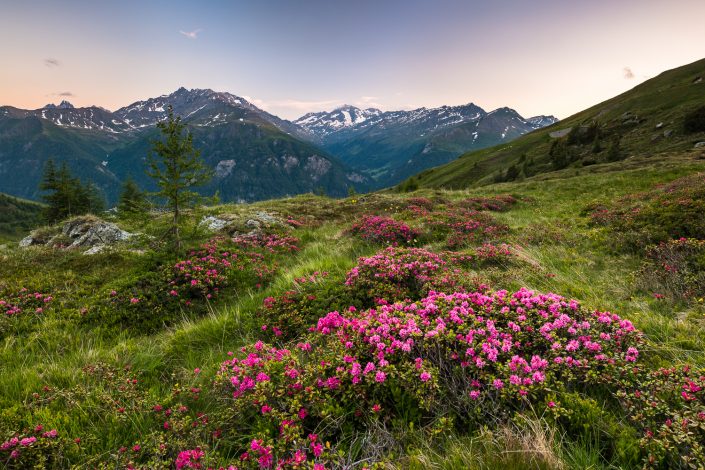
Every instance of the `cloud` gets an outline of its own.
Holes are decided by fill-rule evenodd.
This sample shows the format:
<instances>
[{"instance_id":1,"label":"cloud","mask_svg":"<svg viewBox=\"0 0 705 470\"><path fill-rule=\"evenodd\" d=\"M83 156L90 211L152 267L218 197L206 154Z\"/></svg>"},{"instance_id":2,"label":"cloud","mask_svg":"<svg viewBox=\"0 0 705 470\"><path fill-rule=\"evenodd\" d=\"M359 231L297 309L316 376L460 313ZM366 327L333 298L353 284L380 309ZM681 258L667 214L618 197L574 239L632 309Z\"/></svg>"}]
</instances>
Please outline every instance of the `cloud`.
<instances>
[{"instance_id":1,"label":"cloud","mask_svg":"<svg viewBox=\"0 0 705 470\"><path fill-rule=\"evenodd\" d=\"M179 33L190 39L194 40L197 39L198 35L202 30L201 28L191 31L181 31L180 29Z\"/></svg>"},{"instance_id":2,"label":"cloud","mask_svg":"<svg viewBox=\"0 0 705 470\"><path fill-rule=\"evenodd\" d=\"M380 98L373 96L363 96L353 103L356 107L367 108L380 108L384 106L377 100Z\"/></svg>"},{"instance_id":3,"label":"cloud","mask_svg":"<svg viewBox=\"0 0 705 470\"><path fill-rule=\"evenodd\" d=\"M326 100L314 101L290 99L268 102L267 106L274 107L286 108L294 110L307 112L312 111L319 111L323 109L335 108L344 104L341 100Z\"/></svg>"},{"instance_id":4,"label":"cloud","mask_svg":"<svg viewBox=\"0 0 705 470\"><path fill-rule=\"evenodd\" d=\"M629 67L624 67L623 70L623 77L628 80L633 79L635 76L631 68Z\"/></svg>"},{"instance_id":5,"label":"cloud","mask_svg":"<svg viewBox=\"0 0 705 470\"><path fill-rule=\"evenodd\" d=\"M45 58L44 61L45 66L50 67L56 67L60 66L60 62L57 59L53 58Z\"/></svg>"},{"instance_id":6,"label":"cloud","mask_svg":"<svg viewBox=\"0 0 705 470\"><path fill-rule=\"evenodd\" d=\"M62 92L54 93L55 96L68 97L72 97L76 96L71 92L69 91L66 91Z\"/></svg>"}]
</instances>

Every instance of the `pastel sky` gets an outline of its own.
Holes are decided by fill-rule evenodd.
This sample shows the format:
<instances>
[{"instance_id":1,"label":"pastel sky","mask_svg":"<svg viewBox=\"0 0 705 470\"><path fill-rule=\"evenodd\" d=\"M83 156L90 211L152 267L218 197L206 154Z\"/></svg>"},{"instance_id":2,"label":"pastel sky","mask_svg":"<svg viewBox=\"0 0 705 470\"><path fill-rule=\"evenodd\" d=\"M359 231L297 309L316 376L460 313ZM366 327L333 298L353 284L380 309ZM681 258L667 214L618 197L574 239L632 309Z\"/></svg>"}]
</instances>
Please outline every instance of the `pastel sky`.
<instances>
[{"instance_id":1,"label":"pastel sky","mask_svg":"<svg viewBox=\"0 0 705 470\"><path fill-rule=\"evenodd\" d=\"M310 111L329 110L345 103L388 110L463 104L473 102L488 110L503 106L513 107L523 115L553 114L561 118L620 93L658 73L705 57L705 0L547 0L521 1L495 0L295 0L165 1L109 0L71 1L0 0L0 104L32 109L66 98L77 106L98 105L112 110L138 100L169 93L180 87L215 89L246 97L268 111L290 120Z\"/></svg>"}]
</instances>

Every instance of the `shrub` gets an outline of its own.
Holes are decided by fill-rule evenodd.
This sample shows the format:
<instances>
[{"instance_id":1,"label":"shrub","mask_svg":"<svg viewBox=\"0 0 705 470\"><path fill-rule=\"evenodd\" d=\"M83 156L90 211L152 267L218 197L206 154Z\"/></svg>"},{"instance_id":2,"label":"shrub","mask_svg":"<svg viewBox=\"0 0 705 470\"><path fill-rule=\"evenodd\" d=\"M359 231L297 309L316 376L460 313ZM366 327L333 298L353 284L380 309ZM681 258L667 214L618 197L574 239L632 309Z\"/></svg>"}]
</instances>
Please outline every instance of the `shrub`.
<instances>
[{"instance_id":1,"label":"shrub","mask_svg":"<svg viewBox=\"0 0 705 470\"><path fill-rule=\"evenodd\" d=\"M505 195L500 195L489 197L478 197L468 198L458 201L457 205L467 209L479 211L481 210L496 211L502 212L510 209L519 201L514 197L505 193Z\"/></svg>"},{"instance_id":2,"label":"shrub","mask_svg":"<svg viewBox=\"0 0 705 470\"><path fill-rule=\"evenodd\" d=\"M654 370L635 367L627 369L620 375L612 378L611 383L619 387L618 395L632 422L641 432L641 445L646 450L645 468L701 468L705 462L705 370L693 370L688 365Z\"/></svg>"},{"instance_id":3,"label":"shrub","mask_svg":"<svg viewBox=\"0 0 705 470\"><path fill-rule=\"evenodd\" d=\"M394 245L406 245L414 243L420 234L416 229L411 228L404 223L385 216L364 215L360 222L354 223L350 229L350 233L370 242Z\"/></svg>"},{"instance_id":4,"label":"shrub","mask_svg":"<svg viewBox=\"0 0 705 470\"><path fill-rule=\"evenodd\" d=\"M606 226L611 229L610 243L619 250L641 251L654 244L671 239L684 237L688 238L705 239L705 218L701 216L705 211L705 174L700 173L678 179L668 184L658 186L649 192L628 195L608 205L598 205L587 208L593 224Z\"/></svg>"},{"instance_id":5,"label":"shrub","mask_svg":"<svg viewBox=\"0 0 705 470\"><path fill-rule=\"evenodd\" d=\"M660 243L647 249L647 258L639 273L642 287L658 294L665 294L676 299L688 300L697 297L705 296L705 240L683 238Z\"/></svg>"},{"instance_id":6,"label":"shrub","mask_svg":"<svg viewBox=\"0 0 705 470\"><path fill-rule=\"evenodd\" d=\"M348 273L345 283L351 290L351 297L365 300L364 305L373 305L380 302L393 302L407 299L418 300L433 289L447 291L462 290L467 287L476 287L473 279L469 279L465 276L460 276L466 284L462 284L458 276L454 276L458 267L472 258L448 253L438 254L419 248L402 248L390 247L370 257L360 258L357 266Z\"/></svg>"},{"instance_id":7,"label":"shrub","mask_svg":"<svg viewBox=\"0 0 705 470\"><path fill-rule=\"evenodd\" d=\"M547 407L547 398L560 391L578 387L588 388L598 376L611 375L637 360L637 334L630 322L610 313L589 312L554 294L537 294L524 288L518 292L430 294L419 302L399 302L361 311L351 307L345 313L331 312L319 320L313 333L291 350L274 348L258 342L222 364L216 384L231 413L230 425L244 435L240 451L245 468L274 465L292 469L296 463L333 463L347 451L346 439L357 433L382 428L373 423L418 423L422 429L446 428L454 422L461 428L478 427L488 422L507 421L512 413L532 406ZM362 445L359 452L364 454L384 452L382 448Z\"/></svg>"}]
</instances>

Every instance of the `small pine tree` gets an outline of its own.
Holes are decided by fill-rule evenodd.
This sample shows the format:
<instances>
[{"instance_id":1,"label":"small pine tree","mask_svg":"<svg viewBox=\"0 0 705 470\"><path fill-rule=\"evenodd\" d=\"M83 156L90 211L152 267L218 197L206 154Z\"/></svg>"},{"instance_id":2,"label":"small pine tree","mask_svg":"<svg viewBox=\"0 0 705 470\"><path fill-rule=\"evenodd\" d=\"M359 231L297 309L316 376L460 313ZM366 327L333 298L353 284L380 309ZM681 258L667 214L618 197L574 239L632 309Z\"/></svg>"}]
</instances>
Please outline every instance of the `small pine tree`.
<instances>
[{"instance_id":1,"label":"small pine tree","mask_svg":"<svg viewBox=\"0 0 705 470\"><path fill-rule=\"evenodd\" d=\"M147 174L154 179L159 189L155 194L165 200L168 208L172 214L170 232L177 250L181 249L181 242L179 229L182 211L187 208L192 207L201 199L200 195L190 189L204 184L211 179L212 173L205 165L200 156L200 151L193 147L193 135L189 132L184 133L186 125L182 123L181 117L174 117L173 106L169 105L167 119L156 124L164 140L154 140L148 159L148 167Z\"/></svg>"},{"instance_id":2,"label":"small pine tree","mask_svg":"<svg viewBox=\"0 0 705 470\"><path fill-rule=\"evenodd\" d=\"M130 175L124 183L117 207L118 209L118 213L122 216L135 216L145 214L147 210L147 201L145 193L141 191Z\"/></svg>"},{"instance_id":3,"label":"small pine tree","mask_svg":"<svg viewBox=\"0 0 705 470\"><path fill-rule=\"evenodd\" d=\"M83 185L79 179L72 176L65 161L58 170L52 159L48 160L46 166L43 178L39 186L41 190L47 192L42 198L47 205L44 215L48 222L53 223L75 215L79 215L91 212L96 213L104 210L104 203L102 197L96 187L90 183Z\"/></svg>"},{"instance_id":4,"label":"small pine tree","mask_svg":"<svg viewBox=\"0 0 705 470\"><path fill-rule=\"evenodd\" d=\"M514 181L519 175L519 170L514 163L508 168L507 167L506 174L504 180L505 181Z\"/></svg>"}]
</instances>

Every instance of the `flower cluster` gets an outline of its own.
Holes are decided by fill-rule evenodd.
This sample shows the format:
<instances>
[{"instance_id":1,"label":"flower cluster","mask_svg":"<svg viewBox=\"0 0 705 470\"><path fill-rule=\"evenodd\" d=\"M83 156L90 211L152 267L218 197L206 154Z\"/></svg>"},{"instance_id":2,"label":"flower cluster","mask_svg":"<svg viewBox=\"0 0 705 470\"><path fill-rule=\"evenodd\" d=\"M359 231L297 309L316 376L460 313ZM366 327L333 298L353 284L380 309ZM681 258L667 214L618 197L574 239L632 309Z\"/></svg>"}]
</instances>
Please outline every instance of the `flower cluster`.
<instances>
[{"instance_id":1,"label":"flower cluster","mask_svg":"<svg viewBox=\"0 0 705 470\"><path fill-rule=\"evenodd\" d=\"M445 239L448 247L454 249L495 239L508 231L508 226L499 223L487 213L458 207L451 207L445 210L437 210L427 215L427 223L434 237L438 239Z\"/></svg>"},{"instance_id":2,"label":"flower cluster","mask_svg":"<svg viewBox=\"0 0 705 470\"><path fill-rule=\"evenodd\" d=\"M299 239L295 237L276 234L265 234L260 232L256 232L252 234L240 235L233 237L232 242L241 247L249 248L260 247L272 253L277 252L291 252L299 250Z\"/></svg>"},{"instance_id":3,"label":"flower cluster","mask_svg":"<svg viewBox=\"0 0 705 470\"><path fill-rule=\"evenodd\" d=\"M490 197L478 197L468 198L458 201L457 205L471 210L506 211L510 209L519 201L514 197L507 194Z\"/></svg>"},{"instance_id":4,"label":"flower cluster","mask_svg":"<svg viewBox=\"0 0 705 470\"><path fill-rule=\"evenodd\" d=\"M0 462L3 462L8 469L39 468L34 465L43 464L49 464L48 455L57 444L58 431L55 429L45 431L43 425L37 425L32 431L24 434L15 435L4 442L0 443Z\"/></svg>"},{"instance_id":5,"label":"flower cluster","mask_svg":"<svg viewBox=\"0 0 705 470\"><path fill-rule=\"evenodd\" d=\"M587 212L594 224L606 226L611 229L610 241L619 250L642 250L651 245L674 238L683 237L701 239L705 239L705 220L702 216L705 211L705 174L700 173L678 179L668 184L657 186L652 190L642 193L629 194L607 205L594 205L587 208Z\"/></svg>"},{"instance_id":6,"label":"flower cluster","mask_svg":"<svg viewBox=\"0 0 705 470\"><path fill-rule=\"evenodd\" d=\"M693 370L688 365L654 370L644 370L634 367L621 376L605 377L608 384L619 386L618 396L623 406L627 411L633 423L641 433L641 445L646 451L645 463L647 468L698 468L705 460L705 374L705 370Z\"/></svg>"},{"instance_id":7,"label":"flower cluster","mask_svg":"<svg viewBox=\"0 0 705 470\"><path fill-rule=\"evenodd\" d=\"M647 249L645 263L639 272L641 286L648 290L659 290L657 296L663 297L662 291L673 298L687 300L705 296L705 240L701 240L686 238L681 238L662 242Z\"/></svg>"},{"instance_id":8,"label":"flower cluster","mask_svg":"<svg viewBox=\"0 0 705 470\"><path fill-rule=\"evenodd\" d=\"M291 349L272 347L260 342L241 350L241 354L222 363L217 381L238 417L237 425L253 438L253 446L242 459L256 468L276 464L284 468L303 462L321 463L334 457L319 446L321 437L334 440L343 428L364 428L372 419L393 419L400 393L416 404L411 408L425 410L417 419L437 421L451 409L462 418L485 422L489 419L506 417L506 413L546 399L548 391L588 386L593 377L627 367L638 359L638 334L630 322L608 312L589 312L555 294L539 294L523 289L514 293L499 291L492 294L481 292L444 294L433 292L419 302L398 302L360 311L352 306L344 312L334 311L319 319L315 330ZM315 433L315 429L325 430L325 437Z\"/></svg>"},{"instance_id":9,"label":"flower cluster","mask_svg":"<svg viewBox=\"0 0 705 470\"><path fill-rule=\"evenodd\" d=\"M53 300L52 295L39 292L33 292L25 288L21 288L18 292L0 297L0 312L8 316L17 315L25 313L43 313L47 307Z\"/></svg>"},{"instance_id":10,"label":"flower cluster","mask_svg":"<svg viewBox=\"0 0 705 470\"><path fill-rule=\"evenodd\" d=\"M364 240L377 243L381 243L393 245L410 244L414 242L420 235L419 231L410 227L404 223L385 216L368 215L364 215L359 222L354 223L350 229L350 233L358 236Z\"/></svg>"}]
</instances>

